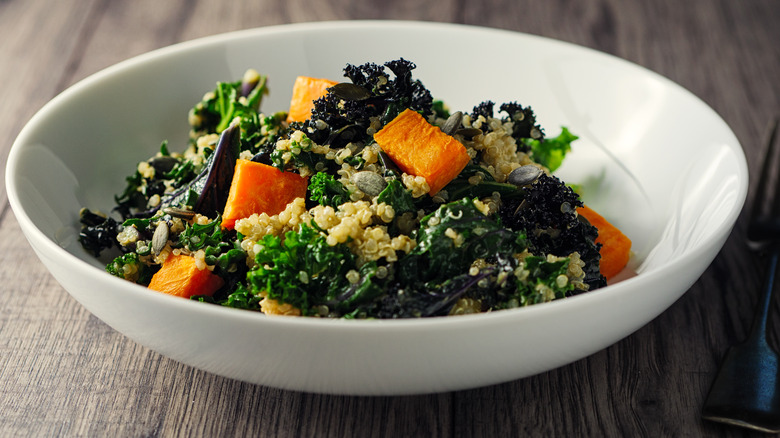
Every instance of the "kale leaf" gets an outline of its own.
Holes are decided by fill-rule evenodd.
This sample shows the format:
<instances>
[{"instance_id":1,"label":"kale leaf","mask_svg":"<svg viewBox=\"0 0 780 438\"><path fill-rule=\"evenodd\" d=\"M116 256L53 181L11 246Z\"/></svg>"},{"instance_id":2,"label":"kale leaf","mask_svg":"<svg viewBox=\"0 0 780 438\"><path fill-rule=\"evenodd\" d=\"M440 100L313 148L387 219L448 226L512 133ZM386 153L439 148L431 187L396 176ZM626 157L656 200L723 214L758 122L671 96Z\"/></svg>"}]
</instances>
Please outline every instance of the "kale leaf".
<instances>
[{"instance_id":1,"label":"kale leaf","mask_svg":"<svg viewBox=\"0 0 780 438\"><path fill-rule=\"evenodd\" d=\"M119 245L116 239L118 232L119 224L112 218L95 213L86 208L82 208L79 215L81 225L81 229L79 235L79 241L84 249L96 257L98 257L102 251Z\"/></svg>"},{"instance_id":2,"label":"kale leaf","mask_svg":"<svg viewBox=\"0 0 780 438\"><path fill-rule=\"evenodd\" d=\"M593 289L606 285L604 277L600 275L598 267L600 258L599 250L600 245L595 243L597 229L576 215L576 208L584 205L577 194L556 177L543 174L527 188L523 199L502 203L499 213L504 224L512 229L525 232L528 237L530 251L535 254L550 254L565 258L575 251L585 263L586 283Z\"/></svg>"},{"instance_id":3,"label":"kale leaf","mask_svg":"<svg viewBox=\"0 0 780 438\"><path fill-rule=\"evenodd\" d=\"M117 277L142 285L148 285L155 271L155 269L142 262L138 254L131 252L117 257L110 263L106 267L106 272Z\"/></svg>"},{"instance_id":4,"label":"kale leaf","mask_svg":"<svg viewBox=\"0 0 780 438\"><path fill-rule=\"evenodd\" d=\"M335 208L344 203L350 201L350 194L346 187L341 182L337 181L333 175L323 172L318 172L310 178L308 189L309 195L309 199L313 202L323 205L330 206Z\"/></svg>"},{"instance_id":5,"label":"kale leaf","mask_svg":"<svg viewBox=\"0 0 780 438\"><path fill-rule=\"evenodd\" d=\"M472 198L481 198L490 197L494 192L499 193L504 200L519 198L523 193L518 187L512 184L496 182L492 175L486 170L478 165L468 164L457 177L452 180L444 189L449 199ZM480 181L473 185L470 179L476 176Z\"/></svg>"},{"instance_id":6,"label":"kale leaf","mask_svg":"<svg viewBox=\"0 0 780 438\"><path fill-rule=\"evenodd\" d=\"M256 114L261 104L263 96L268 93L266 76L261 76L250 70L242 80L233 82L218 82L214 91L206 95L190 112L190 119L193 131L201 133L219 133L226 129L236 117L243 118L251 117Z\"/></svg>"},{"instance_id":7,"label":"kale leaf","mask_svg":"<svg viewBox=\"0 0 780 438\"><path fill-rule=\"evenodd\" d=\"M410 256L401 260L400 268L402 275L409 279L414 278L427 282L441 283L448 278L467 271L473 262L478 259L493 260L498 257L521 252L525 246L524 236L505 228L494 218L486 216L476 208L472 199L465 198L442 206L433 213L422 219L417 237L417 246L411 251Z\"/></svg>"},{"instance_id":8,"label":"kale leaf","mask_svg":"<svg viewBox=\"0 0 780 438\"><path fill-rule=\"evenodd\" d=\"M400 180L396 179L392 179L378 196L377 201L383 203L390 205L394 210L396 217L406 212L412 212L416 210L413 198L410 191L404 187Z\"/></svg>"},{"instance_id":9,"label":"kale leaf","mask_svg":"<svg viewBox=\"0 0 780 438\"><path fill-rule=\"evenodd\" d=\"M332 147L343 147L348 141L368 143L373 139L367 131L373 119L379 117L383 126L405 109L409 108L426 116L433 115L433 100L429 91L420 81L413 78L412 71L416 68L415 63L402 59L390 61L381 66L373 63L368 63L358 66L348 64L343 71L352 84L365 90L370 96L359 99L346 98L331 88L327 95L315 101L312 117L301 124L293 124L293 129L304 130L317 144L326 144Z\"/></svg>"},{"instance_id":10,"label":"kale leaf","mask_svg":"<svg viewBox=\"0 0 780 438\"><path fill-rule=\"evenodd\" d=\"M500 107L500 111L507 113L507 115L503 120L513 122L512 136L517 141L519 148L524 144L522 139L529 138L540 140L544 137L544 131L537 122L535 114L530 106L524 107L516 102L503 103Z\"/></svg>"},{"instance_id":11,"label":"kale leaf","mask_svg":"<svg viewBox=\"0 0 780 438\"><path fill-rule=\"evenodd\" d=\"M314 312L313 307L328 302L332 302L352 286L346 275L351 270L356 270L356 257L345 244L332 246L328 245L325 236L315 229L306 225L301 225L298 231L289 231L284 235L284 239L273 235L266 235L257 243L260 247L256 257L256 267L247 274L247 279L253 293L257 295L264 291L271 298L284 303L290 304L301 310L303 315L309 315Z\"/></svg>"},{"instance_id":12,"label":"kale leaf","mask_svg":"<svg viewBox=\"0 0 780 438\"><path fill-rule=\"evenodd\" d=\"M579 138L579 137L571 133L566 127L562 127L562 132L556 137L551 137L540 139L524 138L523 142L527 148L531 150L531 158L538 163L548 168L551 172L559 168L563 161L565 156L571 149L571 143Z\"/></svg>"}]
</instances>

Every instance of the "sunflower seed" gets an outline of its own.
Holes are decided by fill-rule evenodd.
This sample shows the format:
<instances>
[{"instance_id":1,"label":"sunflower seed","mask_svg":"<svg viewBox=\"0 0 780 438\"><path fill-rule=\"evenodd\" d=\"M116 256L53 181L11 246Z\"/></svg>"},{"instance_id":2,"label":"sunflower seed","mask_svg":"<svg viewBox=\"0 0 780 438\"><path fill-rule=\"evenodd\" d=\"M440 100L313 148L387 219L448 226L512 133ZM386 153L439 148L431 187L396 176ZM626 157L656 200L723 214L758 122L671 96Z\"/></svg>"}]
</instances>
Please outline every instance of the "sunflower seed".
<instances>
[{"instance_id":1,"label":"sunflower seed","mask_svg":"<svg viewBox=\"0 0 780 438\"><path fill-rule=\"evenodd\" d=\"M516 186L524 186L532 183L542 174L542 170L538 167L533 165L524 165L513 170L507 177L507 182Z\"/></svg>"},{"instance_id":2,"label":"sunflower seed","mask_svg":"<svg viewBox=\"0 0 780 438\"><path fill-rule=\"evenodd\" d=\"M189 210L181 209L173 207L167 207L162 209L163 213L167 214L173 217L176 217L181 219L188 220L192 219L195 215L195 211Z\"/></svg>"},{"instance_id":3,"label":"sunflower seed","mask_svg":"<svg viewBox=\"0 0 780 438\"><path fill-rule=\"evenodd\" d=\"M165 247L167 243L169 234L169 230L168 226L165 221L159 221L152 238L152 250L155 255L159 255Z\"/></svg>"},{"instance_id":4,"label":"sunflower seed","mask_svg":"<svg viewBox=\"0 0 780 438\"><path fill-rule=\"evenodd\" d=\"M452 136L461 124L463 118L463 114L461 111L457 111L450 116L443 125L441 129L444 133Z\"/></svg>"}]
</instances>

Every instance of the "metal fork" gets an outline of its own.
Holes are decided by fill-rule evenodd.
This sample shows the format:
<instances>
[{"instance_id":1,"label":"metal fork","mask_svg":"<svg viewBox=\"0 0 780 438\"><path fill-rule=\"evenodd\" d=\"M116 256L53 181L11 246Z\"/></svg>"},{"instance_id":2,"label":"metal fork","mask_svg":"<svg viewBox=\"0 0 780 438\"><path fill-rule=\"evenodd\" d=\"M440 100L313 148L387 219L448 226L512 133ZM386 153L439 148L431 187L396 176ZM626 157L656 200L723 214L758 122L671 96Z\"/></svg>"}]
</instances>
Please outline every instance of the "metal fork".
<instances>
[{"instance_id":1,"label":"metal fork","mask_svg":"<svg viewBox=\"0 0 780 438\"><path fill-rule=\"evenodd\" d=\"M753 198L747 234L749 247L766 255L768 263L763 292L758 303L750 333L742 343L731 347L727 353L703 407L702 417L707 420L720 422L766 432L780 433L780 381L778 377L779 356L767 342L767 328L780 255L780 188L774 175L780 168L780 158L777 153L778 145L778 119L771 126L758 187Z\"/></svg>"}]
</instances>

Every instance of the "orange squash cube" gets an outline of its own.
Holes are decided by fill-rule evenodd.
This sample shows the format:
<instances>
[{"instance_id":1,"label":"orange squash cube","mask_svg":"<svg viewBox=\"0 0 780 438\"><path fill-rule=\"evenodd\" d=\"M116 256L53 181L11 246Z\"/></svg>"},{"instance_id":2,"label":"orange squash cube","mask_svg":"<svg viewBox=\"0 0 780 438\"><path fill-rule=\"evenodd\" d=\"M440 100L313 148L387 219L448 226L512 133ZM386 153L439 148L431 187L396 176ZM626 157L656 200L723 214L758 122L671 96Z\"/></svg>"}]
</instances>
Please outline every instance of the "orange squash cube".
<instances>
[{"instance_id":1,"label":"orange squash cube","mask_svg":"<svg viewBox=\"0 0 780 438\"><path fill-rule=\"evenodd\" d=\"M327 94L327 89L338 83L327 79L314 78L303 76L299 76L294 83L290 107L287 119L288 123L294 121L302 122L310 118L312 110L314 106L314 101Z\"/></svg>"},{"instance_id":2,"label":"orange squash cube","mask_svg":"<svg viewBox=\"0 0 780 438\"><path fill-rule=\"evenodd\" d=\"M235 170L225 207L222 216L222 228L234 229L236 220L245 218L255 213L259 214L264 213L271 215L277 214L285 209L286 205L299 197L305 197L308 186L308 179L296 173L290 172L283 172L275 167L261 163L240 159L236 163Z\"/></svg>"},{"instance_id":3,"label":"orange squash cube","mask_svg":"<svg viewBox=\"0 0 780 438\"><path fill-rule=\"evenodd\" d=\"M207 269L199 269L195 260L192 256L171 254L165 261L159 271L153 276L148 288L157 291L189 299L193 296L199 295L212 296L224 283L223 279Z\"/></svg>"},{"instance_id":4,"label":"orange squash cube","mask_svg":"<svg viewBox=\"0 0 780 438\"><path fill-rule=\"evenodd\" d=\"M444 133L437 127L427 122L424 117L415 111L406 109L374 135L374 139L402 171L408 174L425 178L430 188L429 194L433 196L451 181L463 170L470 160L469 156L464 145L453 137Z\"/></svg>"}]
</instances>

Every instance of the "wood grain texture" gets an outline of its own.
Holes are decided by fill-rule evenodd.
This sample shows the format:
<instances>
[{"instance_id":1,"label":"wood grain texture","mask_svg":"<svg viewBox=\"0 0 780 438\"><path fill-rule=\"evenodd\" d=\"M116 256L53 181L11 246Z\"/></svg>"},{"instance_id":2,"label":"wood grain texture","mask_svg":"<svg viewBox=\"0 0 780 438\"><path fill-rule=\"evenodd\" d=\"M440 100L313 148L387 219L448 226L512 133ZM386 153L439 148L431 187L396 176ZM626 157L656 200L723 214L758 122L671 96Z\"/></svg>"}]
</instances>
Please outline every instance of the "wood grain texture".
<instances>
[{"instance_id":1,"label":"wood grain texture","mask_svg":"<svg viewBox=\"0 0 780 438\"><path fill-rule=\"evenodd\" d=\"M409 397L341 397L290 392L228 380L176 363L130 341L89 314L60 287L38 261L22 235L2 189L0 217L0 356L0 436L350 436L373 437L408 436L703 436L726 437L760 436L699 420L700 408L723 352L746 334L761 282L762 262L744 246L745 218L741 218L719 256L686 295L656 319L621 342L573 364L515 382L464 391ZM636 62L677 82L713 107L730 125L745 148L751 172L760 168L760 144L768 121L780 112L780 4L773 0L728 1L712 0L626 2L617 0L566 1L450 0L437 2L397 1L277 1L136 0L132 2L102 0L0 0L0 84L0 157L5 158L13 140L29 118L53 96L84 77L123 59L177 42L228 31L293 22L346 19L403 19L465 23L532 33L597 49ZM777 343L780 324L773 324L773 341Z\"/></svg>"}]
</instances>

